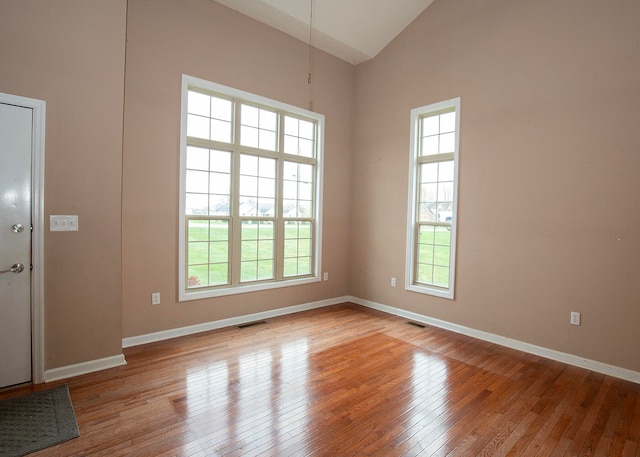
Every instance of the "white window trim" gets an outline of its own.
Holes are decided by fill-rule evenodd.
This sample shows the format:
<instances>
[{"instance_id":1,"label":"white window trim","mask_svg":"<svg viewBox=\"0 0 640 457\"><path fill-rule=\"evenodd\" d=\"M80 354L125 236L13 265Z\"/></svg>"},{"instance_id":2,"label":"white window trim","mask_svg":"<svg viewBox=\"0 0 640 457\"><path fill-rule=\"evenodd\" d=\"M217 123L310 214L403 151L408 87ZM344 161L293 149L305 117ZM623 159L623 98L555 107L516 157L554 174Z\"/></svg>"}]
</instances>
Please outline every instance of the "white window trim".
<instances>
[{"instance_id":1,"label":"white window trim","mask_svg":"<svg viewBox=\"0 0 640 457\"><path fill-rule=\"evenodd\" d=\"M457 227L458 197L459 134L460 128L460 97L451 99L417 108L411 110L410 155L409 168L408 213L406 249L405 290L453 300L455 289L456 251ZM455 148L454 153L454 181L453 198L454 210L452 214L449 282L448 289L414 283L416 242L415 228L417 215L417 161L419 153L419 126L420 118L424 115L452 108L456 110Z\"/></svg>"},{"instance_id":2,"label":"white window trim","mask_svg":"<svg viewBox=\"0 0 640 457\"><path fill-rule=\"evenodd\" d=\"M298 107L219 84L183 74L182 78L181 101L180 152L179 211L179 285L179 301L185 301L238 294L308 284L321 281L322 249L323 167L324 115L306 110ZM317 120L316 181L315 212L315 241L314 248L315 256L313 266L314 275L301 278L285 279L277 281L253 283L213 289L186 290L186 248L185 215L186 168L187 126L187 93L190 86L199 88L241 99L253 103L266 106Z\"/></svg>"}]
</instances>

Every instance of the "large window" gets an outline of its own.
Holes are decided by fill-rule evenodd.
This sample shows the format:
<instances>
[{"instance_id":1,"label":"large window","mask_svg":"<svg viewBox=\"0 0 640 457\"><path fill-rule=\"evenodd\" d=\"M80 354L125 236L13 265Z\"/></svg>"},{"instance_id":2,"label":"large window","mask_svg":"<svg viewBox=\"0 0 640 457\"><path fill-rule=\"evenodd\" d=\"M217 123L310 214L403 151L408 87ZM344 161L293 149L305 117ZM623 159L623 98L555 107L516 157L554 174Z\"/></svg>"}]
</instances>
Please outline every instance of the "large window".
<instances>
[{"instance_id":1,"label":"large window","mask_svg":"<svg viewBox=\"0 0 640 457\"><path fill-rule=\"evenodd\" d=\"M184 75L183 79L182 100L180 208L180 299L185 300L267 289L316 281L320 279L322 148L323 116L296 107Z\"/></svg>"},{"instance_id":2,"label":"large window","mask_svg":"<svg viewBox=\"0 0 640 457\"><path fill-rule=\"evenodd\" d=\"M411 147L407 250L406 289L452 299L454 294L456 231L460 98L450 100L411 110Z\"/></svg>"}]
</instances>

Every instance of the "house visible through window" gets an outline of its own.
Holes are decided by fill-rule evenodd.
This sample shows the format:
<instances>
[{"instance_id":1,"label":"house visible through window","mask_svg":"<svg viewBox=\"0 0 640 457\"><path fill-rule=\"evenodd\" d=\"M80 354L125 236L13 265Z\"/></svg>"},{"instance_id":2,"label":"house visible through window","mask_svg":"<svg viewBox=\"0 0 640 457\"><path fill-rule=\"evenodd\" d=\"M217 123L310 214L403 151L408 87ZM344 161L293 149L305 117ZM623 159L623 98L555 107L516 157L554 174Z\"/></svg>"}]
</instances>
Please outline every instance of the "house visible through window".
<instances>
[{"instance_id":1,"label":"house visible through window","mask_svg":"<svg viewBox=\"0 0 640 457\"><path fill-rule=\"evenodd\" d=\"M452 299L454 295L456 232L459 125L460 98L451 100L415 109L411 111L411 147L408 232L407 237L407 289Z\"/></svg>"},{"instance_id":2,"label":"house visible through window","mask_svg":"<svg viewBox=\"0 0 640 457\"><path fill-rule=\"evenodd\" d=\"M180 299L184 300L259 290L319 280L321 243L321 196L323 115L216 84L185 76L183 82L181 166L180 237Z\"/></svg>"}]
</instances>

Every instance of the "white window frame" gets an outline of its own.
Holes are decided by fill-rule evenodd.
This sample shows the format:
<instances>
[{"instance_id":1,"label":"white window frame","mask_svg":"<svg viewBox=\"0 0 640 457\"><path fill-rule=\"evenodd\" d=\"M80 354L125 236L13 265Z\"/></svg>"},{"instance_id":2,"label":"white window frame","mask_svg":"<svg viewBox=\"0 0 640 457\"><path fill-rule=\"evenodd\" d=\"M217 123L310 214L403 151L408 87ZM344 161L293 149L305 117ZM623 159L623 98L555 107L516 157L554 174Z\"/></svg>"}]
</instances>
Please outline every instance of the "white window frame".
<instances>
[{"instance_id":1,"label":"white window frame","mask_svg":"<svg viewBox=\"0 0 640 457\"><path fill-rule=\"evenodd\" d=\"M259 291L313 283L321 281L322 245L323 148L324 126L324 115L264 97L198 78L182 74L181 104L180 155L179 212L179 301L185 301ZM295 115L310 118L316 121L316 160L314 226L315 238L313 246L312 275L301 277L243 284L215 288L187 289L186 245L187 241L185 207L186 182L187 118L187 102L189 89L198 89L216 93L252 104L263 106Z\"/></svg>"},{"instance_id":2,"label":"white window frame","mask_svg":"<svg viewBox=\"0 0 640 457\"><path fill-rule=\"evenodd\" d=\"M416 108L411 110L411 118L408 205L408 213L406 253L405 289L409 291L426 294L448 299L454 299L455 286L457 222L458 196L459 135L460 129L460 97ZM449 287L445 288L416 282L415 278L416 272L418 240L418 201L419 185L418 181L420 157L420 120L428 115L452 109L456 111L455 124L455 145L453 154L454 164L453 207L451 225L451 238L449 268Z\"/></svg>"}]
</instances>

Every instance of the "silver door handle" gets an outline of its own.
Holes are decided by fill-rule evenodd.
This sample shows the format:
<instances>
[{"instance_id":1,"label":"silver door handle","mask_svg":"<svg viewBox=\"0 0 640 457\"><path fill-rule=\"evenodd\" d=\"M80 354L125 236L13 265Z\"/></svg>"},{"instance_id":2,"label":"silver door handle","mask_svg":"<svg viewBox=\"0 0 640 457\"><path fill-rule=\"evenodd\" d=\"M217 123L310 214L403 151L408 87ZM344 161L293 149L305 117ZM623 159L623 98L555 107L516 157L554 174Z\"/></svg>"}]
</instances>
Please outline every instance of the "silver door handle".
<instances>
[{"instance_id":1,"label":"silver door handle","mask_svg":"<svg viewBox=\"0 0 640 457\"><path fill-rule=\"evenodd\" d=\"M15 263L17 264L12 265L10 269L6 270L0 271L0 274L5 273L11 272L15 273L19 273L23 271L24 271L25 268L23 264L19 263Z\"/></svg>"}]
</instances>

